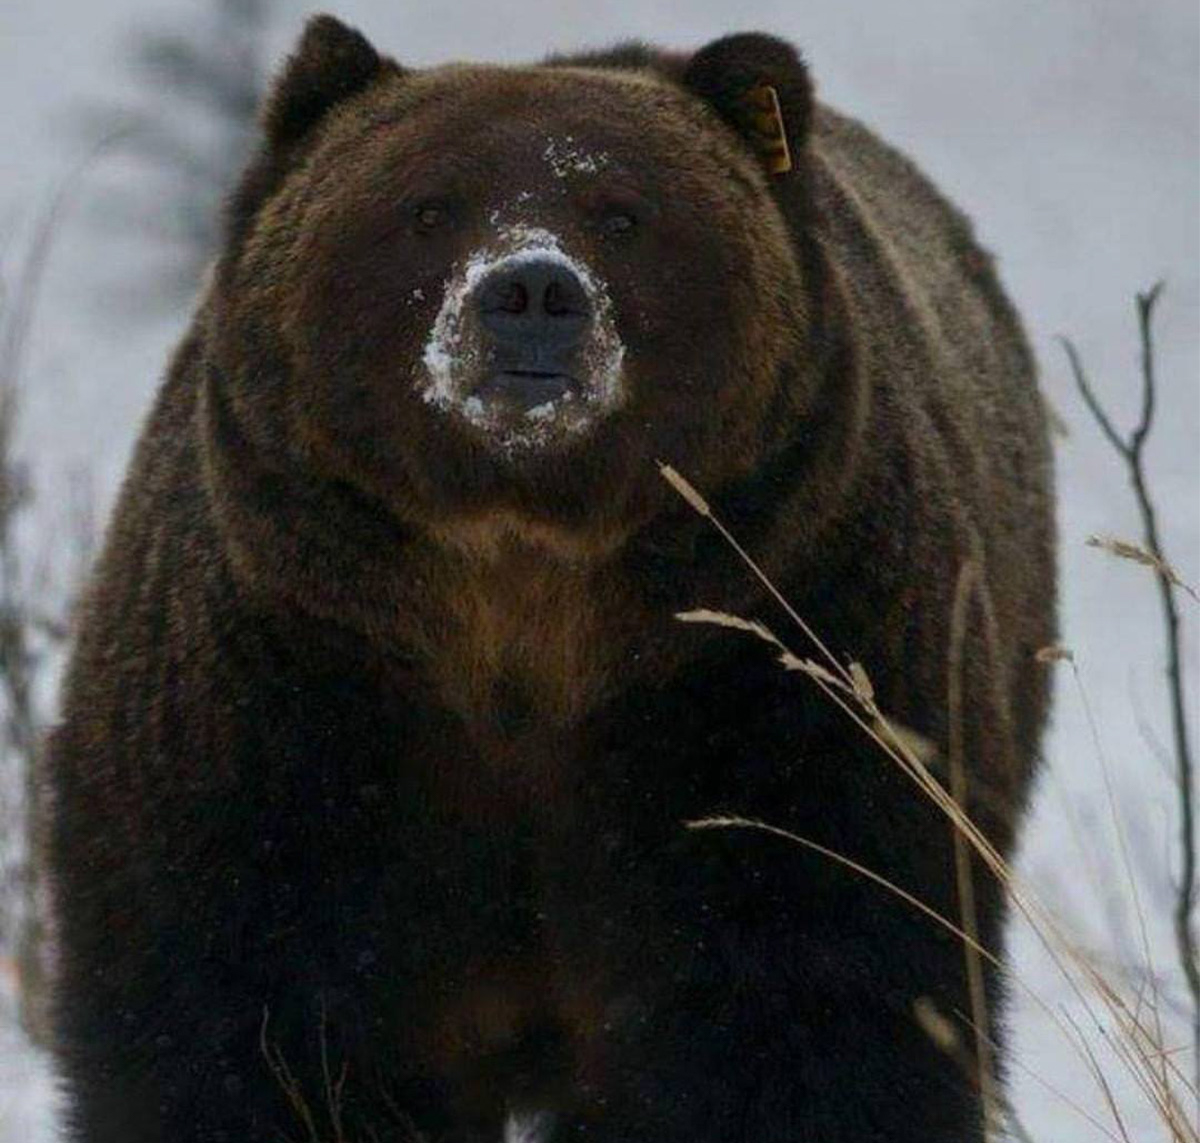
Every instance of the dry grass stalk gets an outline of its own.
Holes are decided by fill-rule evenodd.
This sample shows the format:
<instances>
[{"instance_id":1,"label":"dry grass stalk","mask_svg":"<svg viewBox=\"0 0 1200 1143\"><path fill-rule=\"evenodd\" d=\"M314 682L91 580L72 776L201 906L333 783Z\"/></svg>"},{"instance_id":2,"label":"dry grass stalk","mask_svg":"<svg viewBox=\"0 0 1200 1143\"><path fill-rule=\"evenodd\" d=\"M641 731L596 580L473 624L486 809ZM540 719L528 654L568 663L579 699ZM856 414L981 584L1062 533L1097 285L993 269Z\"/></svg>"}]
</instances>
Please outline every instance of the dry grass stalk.
<instances>
[{"instance_id":1,"label":"dry grass stalk","mask_svg":"<svg viewBox=\"0 0 1200 1143\"><path fill-rule=\"evenodd\" d=\"M1153 569L1174 586L1183 590L1196 601L1200 602L1196 589L1186 582L1165 560L1138 544L1111 536L1091 535L1086 540L1087 546L1103 550L1119 558L1131 561Z\"/></svg>"},{"instance_id":2,"label":"dry grass stalk","mask_svg":"<svg viewBox=\"0 0 1200 1143\"><path fill-rule=\"evenodd\" d=\"M264 1005L262 1022L260 1026L260 1051L269 1069L283 1091L292 1110L306 1131L307 1143L322 1143L313 1112L304 1096L302 1088L279 1048L268 1041L269 1009Z\"/></svg>"},{"instance_id":3,"label":"dry grass stalk","mask_svg":"<svg viewBox=\"0 0 1200 1143\"><path fill-rule=\"evenodd\" d=\"M864 878L901 900L956 937L979 958L1006 974L1037 1007L1070 1039L1074 1038L1063 1018L1052 1008L1021 978L1009 972L997 956L957 924L902 887L868 867L841 853L803 836L765 822L734 815L715 815L707 818L684 821L684 827L691 830L746 829L763 832L812 851ZM1046 1084L1040 1077L1033 1076L1038 1082L1099 1131L1118 1143L1123 1137L1112 1132L1086 1109L1072 1101L1069 1097ZM914 1017L923 1023L923 1014L931 1008L937 1015L937 1029L931 1029L936 1044L944 1039L948 1020L929 1002L925 1007L914 1010ZM1020 1137L1025 1133L1015 1122L1015 1113L997 1091L997 1101L1009 1129ZM975 1081L974 1061L964 1069L970 1080ZM989 1039L989 1045L994 1054L995 1046Z\"/></svg>"},{"instance_id":4,"label":"dry grass stalk","mask_svg":"<svg viewBox=\"0 0 1200 1143\"><path fill-rule=\"evenodd\" d=\"M325 1006L322 1001L319 1032L322 1090L331 1134L327 1135L318 1127L316 1116L306 1098L301 1084L291 1069L278 1046L271 1044L268 1039L269 1010L264 1006L263 1019L260 1028L260 1049L269 1069L282 1089L293 1112L305 1130L307 1143L351 1143L345 1132L342 1115L343 1090L348 1073L348 1065L344 1064L335 1078L331 1069L328 1054L327 1017Z\"/></svg>"},{"instance_id":5,"label":"dry grass stalk","mask_svg":"<svg viewBox=\"0 0 1200 1143\"><path fill-rule=\"evenodd\" d=\"M304 1086L291 1068L279 1047L268 1039L269 1009L264 1006L259 1038L260 1053L273 1077L279 1085L291 1110L304 1132L304 1143L410 1143L429 1143L428 1137L418 1129L412 1119L386 1090L380 1093L393 1121L382 1130L371 1124L357 1124L354 1136L348 1133L344 1117L345 1087L349 1074L349 1063L345 1060L335 1072L329 1057L328 1016L325 1000L321 998L319 1020L320 1087L324 1105L324 1114L319 1116L305 1095ZM285 1137L283 1143L295 1143L289 1138ZM327 1121L327 1129L319 1120Z\"/></svg>"},{"instance_id":6,"label":"dry grass stalk","mask_svg":"<svg viewBox=\"0 0 1200 1143\"><path fill-rule=\"evenodd\" d=\"M825 663L812 663L785 650L779 655L784 665L803 671L941 810L1007 892L1010 901L1050 955L1061 976L1100 1034L1105 1037L1169 1132L1172 1143L1200 1143L1200 1129L1182 1111L1173 1083L1196 1095L1195 1087L1171 1061L1172 1057L1155 1038L1154 1029L1145 1027L1138 1007L1120 994L1072 943L1053 916L1019 880L998 851L932 773L924 759L910 749L875 702L873 691L839 662L717 518L702 496L675 469L659 464L663 475L688 503L705 515L821 653ZM1068 1038L1087 1065L1106 1102L1119 1140L1129 1139L1121 1111L1093 1051L1077 1027ZM719 612L688 612L692 622L699 615L719 615L719 625L750 631L777 648L785 646L776 636L757 623ZM1088 989L1098 998L1121 1035L1109 1038L1106 1024L1089 1001ZM764 823L753 823L753 828L762 828L812 848L814 844ZM704 818L705 829L744 823L742 818ZM860 867L856 871L883 885L885 880ZM956 926L951 927L969 942L969 937ZM826 850L832 860L840 859Z\"/></svg>"},{"instance_id":7,"label":"dry grass stalk","mask_svg":"<svg viewBox=\"0 0 1200 1143\"><path fill-rule=\"evenodd\" d=\"M668 464L658 461L658 467L661 475L697 513L709 520L714 528L752 572L761 584L812 643L840 677L846 675L841 665L805 620L795 610L770 579L711 510L704 498L678 471ZM847 676L844 681L852 687L852 680Z\"/></svg>"},{"instance_id":8,"label":"dry grass stalk","mask_svg":"<svg viewBox=\"0 0 1200 1143\"><path fill-rule=\"evenodd\" d=\"M937 1009L936 1005L927 997L919 997L913 1007L914 1018L924 1033L944 1055L951 1059L966 1076L973 1079L977 1075L976 1058L964 1045L957 1025ZM994 1090L993 1100L986 1113L987 1132L1017 1143L1034 1143L1014 1108L999 1090ZM977 1039L982 1036L987 1040L989 1053L996 1053L997 1047L980 1028L970 1027Z\"/></svg>"},{"instance_id":9,"label":"dry grass stalk","mask_svg":"<svg viewBox=\"0 0 1200 1143\"><path fill-rule=\"evenodd\" d=\"M1099 762L1109 813L1117 839L1119 857L1130 893L1138 926L1143 962L1144 980L1149 986L1149 1008L1154 1036L1148 1052L1156 1045L1163 1044L1164 1036L1160 1015L1159 993L1145 915L1129 851L1125 828L1118 809L1106 752L1103 745L1092 707L1084 687L1078 664L1072 659L1069 665L1087 721L1095 755ZM1161 1086L1167 1090L1173 1090L1168 1074L1167 1059L1168 1053L1164 1051L1153 1052L1161 1062L1160 1075ZM1139 987L1137 995L1139 1018L1145 990Z\"/></svg>"},{"instance_id":10,"label":"dry grass stalk","mask_svg":"<svg viewBox=\"0 0 1200 1143\"><path fill-rule=\"evenodd\" d=\"M1074 653L1067 647L1055 644L1042 647L1035 652L1035 661L1044 664L1056 662L1075 662Z\"/></svg>"},{"instance_id":11,"label":"dry grass stalk","mask_svg":"<svg viewBox=\"0 0 1200 1143\"><path fill-rule=\"evenodd\" d=\"M965 814L968 803L968 785L964 759L963 703L964 661L968 608L977 590L982 587L981 567L975 560L966 560L958 572L953 600L948 661L948 760L951 795ZM972 1022L976 1032L976 1074L987 1123L992 1126L1000 1120L988 1030L989 1026L982 965L971 943L964 946L965 967L972 1010ZM967 840L960 830L954 829L953 836L956 880L963 928L978 945L978 921L970 853Z\"/></svg>"}]
</instances>

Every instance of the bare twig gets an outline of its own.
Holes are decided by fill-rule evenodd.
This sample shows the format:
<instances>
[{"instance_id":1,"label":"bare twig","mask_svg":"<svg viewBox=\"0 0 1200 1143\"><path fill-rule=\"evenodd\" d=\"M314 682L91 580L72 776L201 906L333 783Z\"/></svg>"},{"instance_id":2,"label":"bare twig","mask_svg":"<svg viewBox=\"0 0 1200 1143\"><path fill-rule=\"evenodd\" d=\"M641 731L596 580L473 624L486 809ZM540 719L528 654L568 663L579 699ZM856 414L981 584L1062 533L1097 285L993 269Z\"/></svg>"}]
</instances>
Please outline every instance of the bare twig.
<instances>
[{"instance_id":1,"label":"bare twig","mask_svg":"<svg viewBox=\"0 0 1200 1143\"><path fill-rule=\"evenodd\" d=\"M1127 467L1143 525L1144 548L1157 579L1166 634L1168 690L1172 719L1180 815L1181 872L1174 909L1174 924L1178 957L1192 1000L1192 1029L1196 1088L1200 1091L1200 961L1192 922L1196 899L1196 829L1194 805L1194 769L1184 705L1180 625L1173 587L1180 586L1162 549L1154 503L1146 479L1144 451L1154 420L1156 393L1155 361L1152 328L1153 310L1164 286L1160 281L1136 299L1141 351L1142 406L1139 421L1126 439L1121 436L1096 396L1073 343L1061 338L1077 385L1087 405L1107 439Z\"/></svg>"}]
</instances>

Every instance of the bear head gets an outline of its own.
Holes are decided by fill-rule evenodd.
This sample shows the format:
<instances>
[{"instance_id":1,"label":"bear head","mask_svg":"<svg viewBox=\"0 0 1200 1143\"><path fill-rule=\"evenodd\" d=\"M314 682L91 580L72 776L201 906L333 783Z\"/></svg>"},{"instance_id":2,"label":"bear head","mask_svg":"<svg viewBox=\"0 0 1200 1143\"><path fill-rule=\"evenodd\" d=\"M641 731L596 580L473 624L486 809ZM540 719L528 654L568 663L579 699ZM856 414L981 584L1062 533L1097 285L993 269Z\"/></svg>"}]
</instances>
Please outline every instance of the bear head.
<instances>
[{"instance_id":1,"label":"bear head","mask_svg":"<svg viewBox=\"0 0 1200 1143\"><path fill-rule=\"evenodd\" d=\"M666 495L652 463L667 460L710 488L754 470L786 421L812 401L815 384L805 371L807 283L795 217L803 192L812 97L805 68L789 45L757 34L722 39L689 58L628 48L528 67L447 66L413 72L378 54L360 34L325 16L312 19L267 102L262 149L231 202L228 240L207 310L208 403L244 448L215 462L238 468L249 450L281 479L317 480L371 502L405 525L431 528L503 519L600 549L618 544L662 508Z\"/></svg>"}]
</instances>

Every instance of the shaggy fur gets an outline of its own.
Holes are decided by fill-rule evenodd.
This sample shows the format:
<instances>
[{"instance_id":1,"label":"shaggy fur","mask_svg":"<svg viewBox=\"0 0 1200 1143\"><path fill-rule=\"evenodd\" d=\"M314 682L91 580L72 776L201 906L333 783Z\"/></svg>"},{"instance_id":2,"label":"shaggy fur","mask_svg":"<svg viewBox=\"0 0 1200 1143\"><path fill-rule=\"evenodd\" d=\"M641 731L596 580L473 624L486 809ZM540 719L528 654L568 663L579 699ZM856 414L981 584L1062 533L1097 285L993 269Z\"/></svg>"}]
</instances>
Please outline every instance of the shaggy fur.
<instances>
[{"instance_id":1,"label":"shaggy fur","mask_svg":"<svg viewBox=\"0 0 1200 1143\"><path fill-rule=\"evenodd\" d=\"M969 1011L961 947L924 917L839 865L762 833L685 831L683 821L724 811L762 819L848 855L956 917L950 826L879 751L807 683L782 672L759 641L674 620L676 611L711 606L791 628L738 561L656 474L656 458L685 472L835 651L866 665L882 708L944 749L947 739L949 620L956 579L968 556L983 566L962 655L972 810L1002 851L1010 847L1045 716L1047 683L1034 651L1054 638L1050 468L1044 418L1024 337L969 226L900 154L813 100L807 71L789 46L763 36L730 37L689 58L634 45L535 67L404 70L325 16L312 22L267 105L263 149L231 202L226 249L141 439L87 603L50 758L52 849L61 944L57 1044L79 1143L425 1140L492 1143L532 1123L556 1143L966 1143L983 1138L973 1082L913 1018L920 997L947 1015ZM511 456L420 398L413 382L450 268L488 240L498 216L556 233L606 284L625 351L622 403L579 438ZM770 175L764 157L781 127L745 98L764 83L776 88L793 169ZM598 173L558 178L543 160L548 138L606 156ZM983 942L998 946L1002 899L978 876ZM614 210L638 225L606 230Z\"/></svg>"}]
</instances>

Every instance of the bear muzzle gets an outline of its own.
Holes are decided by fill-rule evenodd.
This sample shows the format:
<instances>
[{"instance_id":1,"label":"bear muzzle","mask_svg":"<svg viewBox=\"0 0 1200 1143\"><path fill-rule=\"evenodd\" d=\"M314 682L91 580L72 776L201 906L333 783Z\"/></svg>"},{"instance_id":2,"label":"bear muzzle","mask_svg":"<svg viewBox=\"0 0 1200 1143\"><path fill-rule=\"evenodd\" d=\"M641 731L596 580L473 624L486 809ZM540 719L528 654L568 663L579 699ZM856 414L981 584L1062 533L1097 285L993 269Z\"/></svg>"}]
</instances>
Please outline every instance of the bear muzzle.
<instances>
[{"instance_id":1,"label":"bear muzzle","mask_svg":"<svg viewBox=\"0 0 1200 1143\"><path fill-rule=\"evenodd\" d=\"M528 226L502 229L494 242L474 252L449 280L423 356L423 374L418 381L425 402L468 423L490 445L505 451L553 448L581 434L625 398L621 377L625 349L615 327L612 304L604 284L585 263L568 255L555 234Z\"/></svg>"}]
</instances>

